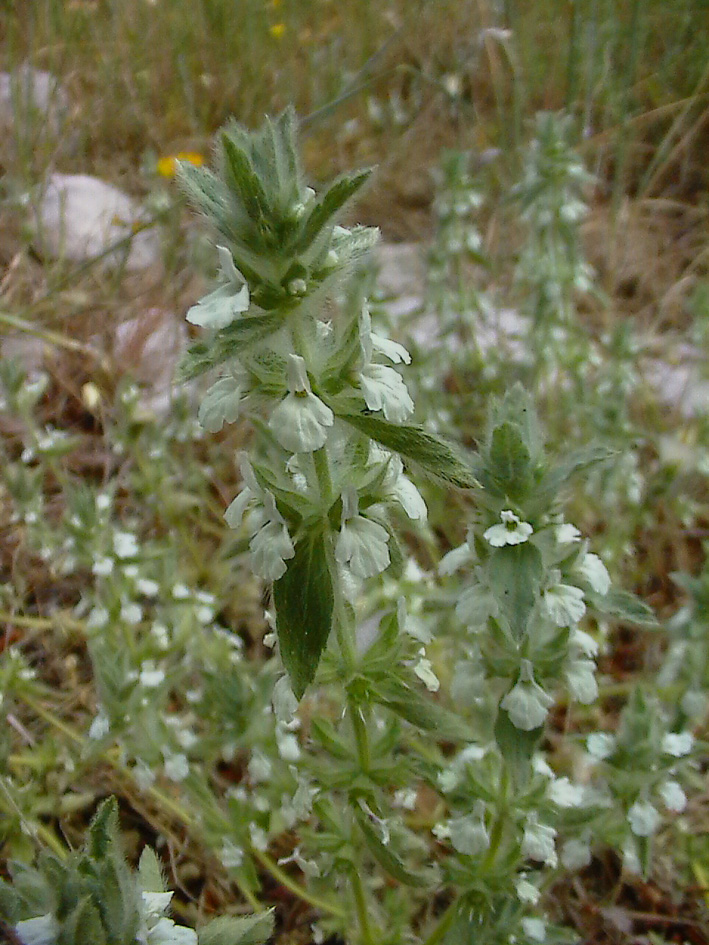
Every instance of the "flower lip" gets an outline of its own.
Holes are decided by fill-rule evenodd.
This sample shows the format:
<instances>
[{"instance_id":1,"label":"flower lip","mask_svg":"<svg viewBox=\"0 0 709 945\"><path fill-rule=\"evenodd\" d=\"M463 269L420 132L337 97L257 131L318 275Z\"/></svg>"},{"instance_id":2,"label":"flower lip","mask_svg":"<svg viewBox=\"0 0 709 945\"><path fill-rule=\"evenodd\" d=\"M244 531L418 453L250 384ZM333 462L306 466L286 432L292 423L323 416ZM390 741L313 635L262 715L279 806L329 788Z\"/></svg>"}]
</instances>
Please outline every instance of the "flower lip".
<instances>
[{"instance_id":1,"label":"flower lip","mask_svg":"<svg viewBox=\"0 0 709 945\"><path fill-rule=\"evenodd\" d=\"M490 526L484 533L483 537L492 547L503 547L507 545L516 545L527 541L534 531L529 523L522 521L512 510L504 510L500 513L501 523Z\"/></svg>"}]
</instances>

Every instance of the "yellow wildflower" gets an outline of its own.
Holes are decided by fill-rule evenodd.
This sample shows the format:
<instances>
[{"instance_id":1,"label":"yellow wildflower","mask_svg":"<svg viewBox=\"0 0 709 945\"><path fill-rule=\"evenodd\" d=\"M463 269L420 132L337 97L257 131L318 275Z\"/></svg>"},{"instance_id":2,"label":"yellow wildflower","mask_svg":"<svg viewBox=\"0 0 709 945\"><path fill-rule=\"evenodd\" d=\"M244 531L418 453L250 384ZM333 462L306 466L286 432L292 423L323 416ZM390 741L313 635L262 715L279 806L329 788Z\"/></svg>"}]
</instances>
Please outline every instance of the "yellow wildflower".
<instances>
[{"instance_id":1,"label":"yellow wildflower","mask_svg":"<svg viewBox=\"0 0 709 945\"><path fill-rule=\"evenodd\" d=\"M277 40L281 39L285 33L286 29L285 23L279 22L269 27L269 32L272 37Z\"/></svg>"},{"instance_id":2,"label":"yellow wildflower","mask_svg":"<svg viewBox=\"0 0 709 945\"><path fill-rule=\"evenodd\" d=\"M156 168L158 173L165 178L173 178L177 171L177 161L183 161L197 166L204 165L204 156L195 152L180 152L175 155L164 156L157 161Z\"/></svg>"}]
</instances>

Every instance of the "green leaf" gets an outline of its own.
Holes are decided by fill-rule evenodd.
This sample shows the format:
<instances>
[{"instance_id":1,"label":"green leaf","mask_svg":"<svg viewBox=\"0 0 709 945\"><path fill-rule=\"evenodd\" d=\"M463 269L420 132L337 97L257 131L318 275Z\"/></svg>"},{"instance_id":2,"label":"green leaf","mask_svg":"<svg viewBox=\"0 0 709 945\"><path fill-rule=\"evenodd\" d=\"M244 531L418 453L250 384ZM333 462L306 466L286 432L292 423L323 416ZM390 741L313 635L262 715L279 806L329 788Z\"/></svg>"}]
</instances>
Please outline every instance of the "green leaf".
<instances>
[{"instance_id":1,"label":"green leaf","mask_svg":"<svg viewBox=\"0 0 709 945\"><path fill-rule=\"evenodd\" d=\"M339 413L338 417L379 443L416 463L430 474L461 488L473 488L477 482L470 465L466 461L462 453L452 444L418 426L413 425L395 424L380 418L361 414Z\"/></svg>"},{"instance_id":2,"label":"green leaf","mask_svg":"<svg viewBox=\"0 0 709 945\"><path fill-rule=\"evenodd\" d=\"M383 843L378 834L364 812L355 809L355 814L367 847L374 858L387 873L400 882L408 886L423 887L430 885L432 876L422 871L414 871L407 868L397 854L392 850L390 846Z\"/></svg>"},{"instance_id":3,"label":"green leaf","mask_svg":"<svg viewBox=\"0 0 709 945\"><path fill-rule=\"evenodd\" d=\"M334 727L331 722L323 718L314 718L311 723L311 728L310 735L323 746L330 755L341 760L352 760L353 756L353 752L351 748L336 732Z\"/></svg>"},{"instance_id":4,"label":"green leaf","mask_svg":"<svg viewBox=\"0 0 709 945\"><path fill-rule=\"evenodd\" d=\"M557 464L544 476L539 484L535 489L535 499L540 492L546 497L552 497L576 475L599 463L606 462L616 456L617 452L602 445L596 444L569 453L561 462Z\"/></svg>"},{"instance_id":5,"label":"green leaf","mask_svg":"<svg viewBox=\"0 0 709 945\"><path fill-rule=\"evenodd\" d=\"M276 332L282 325L282 315L274 313L266 315L245 317L224 328L208 341L200 341L190 346L179 364L177 374L179 380L183 381L192 379L223 363Z\"/></svg>"},{"instance_id":6,"label":"green leaf","mask_svg":"<svg viewBox=\"0 0 709 945\"><path fill-rule=\"evenodd\" d=\"M531 760L538 746L544 731L544 726L528 731L522 731L513 724L507 712L503 709L499 709L494 730L496 742L504 759L510 770L517 787L524 787L528 782L531 775Z\"/></svg>"},{"instance_id":7,"label":"green leaf","mask_svg":"<svg viewBox=\"0 0 709 945\"><path fill-rule=\"evenodd\" d=\"M115 797L110 797L100 805L96 813L90 827L87 853L92 859L101 860L112 854L118 841L118 805Z\"/></svg>"},{"instance_id":8,"label":"green leaf","mask_svg":"<svg viewBox=\"0 0 709 945\"><path fill-rule=\"evenodd\" d=\"M295 248L294 252L302 252L310 246L320 233L325 225L335 216L363 185L368 179L372 172L371 168L351 174L345 175L334 182L319 200L311 212L304 226Z\"/></svg>"},{"instance_id":9,"label":"green leaf","mask_svg":"<svg viewBox=\"0 0 709 945\"><path fill-rule=\"evenodd\" d=\"M62 928L57 940L57 945L107 945L106 931L103 926L97 906L88 897L79 902L62 924Z\"/></svg>"},{"instance_id":10,"label":"green leaf","mask_svg":"<svg viewBox=\"0 0 709 945\"><path fill-rule=\"evenodd\" d=\"M272 910L267 912L238 918L232 917L220 917L213 920L198 931L198 945L263 945L273 932L274 923Z\"/></svg>"},{"instance_id":11,"label":"green leaf","mask_svg":"<svg viewBox=\"0 0 709 945\"><path fill-rule=\"evenodd\" d=\"M505 493L518 499L531 479L531 460L530 453L524 442L517 426L512 423L506 422L495 428L492 434L489 454L490 458L490 473L501 487Z\"/></svg>"},{"instance_id":12,"label":"green leaf","mask_svg":"<svg viewBox=\"0 0 709 945\"><path fill-rule=\"evenodd\" d=\"M541 555L538 549L527 541L518 545L499 548L492 552L487 570L491 587L516 640L521 640L527 628L527 623L537 599L543 572L543 564Z\"/></svg>"},{"instance_id":13,"label":"green leaf","mask_svg":"<svg viewBox=\"0 0 709 945\"><path fill-rule=\"evenodd\" d=\"M299 700L314 676L331 630L334 602L333 583L328 566L325 534L321 532L308 535L295 545L295 556L289 561L286 572L273 586L273 596L276 612L276 620L281 656L296 696Z\"/></svg>"},{"instance_id":14,"label":"green leaf","mask_svg":"<svg viewBox=\"0 0 709 945\"><path fill-rule=\"evenodd\" d=\"M368 682L374 699L394 713L419 729L434 733L440 738L456 741L461 740L466 741L472 738L471 728L458 714L449 711L439 705L428 696L397 678L391 677L383 682Z\"/></svg>"},{"instance_id":15,"label":"green leaf","mask_svg":"<svg viewBox=\"0 0 709 945\"><path fill-rule=\"evenodd\" d=\"M630 592L620 589L611 588L606 595L601 595L591 591L586 591L586 596L593 609L610 617L639 626L649 628L657 628L659 624L654 612L651 607L635 595Z\"/></svg>"},{"instance_id":16,"label":"green leaf","mask_svg":"<svg viewBox=\"0 0 709 945\"><path fill-rule=\"evenodd\" d=\"M228 182L240 198L253 223L258 223L270 213L267 197L258 176L255 172L248 156L228 133L224 132L221 137L221 141L225 157Z\"/></svg>"},{"instance_id":17,"label":"green leaf","mask_svg":"<svg viewBox=\"0 0 709 945\"><path fill-rule=\"evenodd\" d=\"M153 849L147 846L143 850L140 858L138 870L141 889L146 892L164 892L165 886L160 863Z\"/></svg>"}]
</instances>

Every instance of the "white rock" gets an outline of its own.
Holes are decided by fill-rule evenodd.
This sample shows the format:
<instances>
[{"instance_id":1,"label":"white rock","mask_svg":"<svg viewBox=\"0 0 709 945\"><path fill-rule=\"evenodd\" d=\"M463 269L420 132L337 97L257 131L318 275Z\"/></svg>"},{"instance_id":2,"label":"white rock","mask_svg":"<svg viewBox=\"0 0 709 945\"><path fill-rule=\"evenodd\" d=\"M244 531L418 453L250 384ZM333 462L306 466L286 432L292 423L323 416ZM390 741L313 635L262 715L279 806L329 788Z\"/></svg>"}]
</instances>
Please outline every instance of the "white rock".
<instances>
[{"instance_id":1,"label":"white rock","mask_svg":"<svg viewBox=\"0 0 709 945\"><path fill-rule=\"evenodd\" d=\"M44 255L80 263L98 256L120 241L132 236L131 240L106 256L105 265L116 267L124 264L129 271L145 269L156 263L160 257L160 245L158 236L154 228L135 232L145 218L137 202L112 185L87 175L71 175L55 173L49 176L36 204L33 223L38 250Z\"/></svg>"},{"instance_id":2,"label":"white rock","mask_svg":"<svg viewBox=\"0 0 709 945\"><path fill-rule=\"evenodd\" d=\"M377 248L375 258L377 269L377 286L380 293L388 298L386 305L387 309L395 319L409 314L421 306L425 291L426 281L425 251L420 243L380 243Z\"/></svg>"},{"instance_id":3,"label":"white rock","mask_svg":"<svg viewBox=\"0 0 709 945\"><path fill-rule=\"evenodd\" d=\"M31 130L31 123L41 122L43 133L49 132L55 136L59 134L70 111L70 99L58 81L51 73L33 69L27 63L10 73L0 71L0 127L6 131L14 129L25 131Z\"/></svg>"}]
</instances>

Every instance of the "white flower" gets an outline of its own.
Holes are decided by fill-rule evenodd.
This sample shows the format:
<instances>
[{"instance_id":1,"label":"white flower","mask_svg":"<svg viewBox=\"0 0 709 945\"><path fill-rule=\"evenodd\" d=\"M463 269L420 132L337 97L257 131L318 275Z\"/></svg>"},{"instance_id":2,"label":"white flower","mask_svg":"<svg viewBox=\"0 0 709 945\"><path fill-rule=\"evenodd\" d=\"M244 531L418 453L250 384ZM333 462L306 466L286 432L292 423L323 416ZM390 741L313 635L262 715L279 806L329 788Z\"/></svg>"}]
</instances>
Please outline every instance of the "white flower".
<instances>
[{"instance_id":1,"label":"white flower","mask_svg":"<svg viewBox=\"0 0 709 945\"><path fill-rule=\"evenodd\" d=\"M282 577L287 568L285 561L294 556L295 550L287 528L284 522L274 520L266 523L252 538L249 544L252 568L257 575L268 581L275 581Z\"/></svg>"},{"instance_id":2,"label":"white flower","mask_svg":"<svg viewBox=\"0 0 709 945\"><path fill-rule=\"evenodd\" d=\"M54 945L60 932L60 927L53 915L49 913L19 922L15 925L15 930L23 945Z\"/></svg>"},{"instance_id":3,"label":"white flower","mask_svg":"<svg viewBox=\"0 0 709 945\"><path fill-rule=\"evenodd\" d=\"M97 557L92 566L92 573L96 576L106 576L113 572L114 567L114 563L112 559L107 557Z\"/></svg>"},{"instance_id":4,"label":"white flower","mask_svg":"<svg viewBox=\"0 0 709 945\"><path fill-rule=\"evenodd\" d=\"M421 495L415 485L403 473L403 463L399 456L393 454L389 460L387 472L382 488L385 492L399 503L411 520L425 521L427 517L427 507Z\"/></svg>"},{"instance_id":5,"label":"white flower","mask_svg":"<svg viewBox=\"0 0 709 945\"><path fill-rule=\"evenodd\" d=\"M438 568L438 572L443 576L449 575L454 573L475 559L474 558L467 541L460 546L446 553L439 563Z\"/></svg>"},{"instance_id":6,"label":"white flower","mask_svg":"<svg viewBox=\"0 0 709 945\"><path fill-rule=\"evenodd\" d=\"M166 777L173 781L178 782L182 781L189 775L189 765L186 756L182 753L176 753L178 754L166 755L164 761L164 770Z\"/></svg>"},{"instance_id":7,"label":"white flower","mask_svg":"<svg viewBox=\"0 0 709 945\"><path fill-rule=\"evenodd\" d=\"M469 856L474 856L482 853L489 848L490 840L484 821L484 806L483 810L469 815L453 819L448 822L449 834L452 845L457 852Z\"/></svg>"},{"instance_id":8,"label":"white flower","mask_svg":"<svg viewBox=\"0 0 709 945\"><path fill-rule=\"evenodd\" d=\"M160 917L148 934L147 941L147 945L197 945L198 941L197 933L193 930L185 926L176 925L174 921L166 917Z\"/></svg>"},{"instance_id":9,"label":"white flower","mask_svg":"<svg viewBox=\"0 0 709 945\"><path fill-rule=\"evenodd\" d=\"M360 385L367 407L373 411L383 411L385 418L390 421L397 423L403 422L410 417L414 410L414 404L403 380L395 369L387 366L370 363L365 366L360 373Z\"/></svg>"},{"instance_id":10,"label":"white flower","mask_svg":"<svg viewBox=\"0 0 709 945\"><path fill-rule=\"evenodd\" d=\"M532 526L526 522L522 522L516 514L510 510L503 510L501 514L502 524L497 524L490 527L485 531L483 537L494 547L502 547L506 545L516 545L527 541L533 532Z\"/></svg>"},{"instance_id":11,"label":"white flower","mask_svg":"<svg viewBox=\"0 0 709 945\"><path fill-rule=\"evenodd\" d=\"M225 869L237 869L243 864L244 858L244 851L230 840L226 840L222 846L219 855L220 860Z\"/></svg>"},{"instance_id":12,"label":"white flower","mask_svg":"<svg viewBox=\"0 0 709 945\"><path fill-rule=\"evenodd\" d=\"M522 660L519 679L515 686L511 689L500 703L501 707L507 711L513 724L518 728L524 731L530 731L542 725L546 718L548 711L554 701L534 680L533 667L529 660Z\"/></svg>"},{"instance_id":13,"label":"white flower","mask_svg":"<svg viewBox=\"0 0 709 945\"><path fill-rule=\"evenodd\" d=\"M682 757L688 754L692 751L694 740L693 735L687 731L679 733L667 733L663 736L662 743L662 751L675 757Z\"/></svg>"},{"instance_id":14,"label":"white flower","mask_svg":"<svg viewBox=\"0 0 709 945\"><path fill-rule=\"evenodd\" d=\"M566 544L580 541L581 535L580 531L573 524L567 523L563 523L555 527L555 535L556 539L559 544Z\"/></svg>"},{"instance_id":15,"label":"white flower","mask_svg":"<svg viewBox=\"0 0 709 945\"><path fill-rule=\"evenodd\" d=\"M414 667L414 673L424 684L430 692L437 692L440 687L440 682L434 672L430 661L425 656L425 650L421 648L418 661Z\"/></svg>"},{"instance_id":16,"label":"white flower","mask_svg":"<svg viewBox=\"0 0 709 945\"><path fill-rule=\"evenodd\" d=\"M139 678L142 685L147 688L155 688L161 685L165 678L165 673L162 669L156 668L153 660L145 660L142 664Z\"/></svg>"},{"instance_id":17,"label":"white flower","mask_svg":"<svg viewBox=\"0 0 709 945\"><path fill-rule=\"evenodd\" d=\"M576 627L570 635L569 642L570 647L575 648L577 652L589 658L594 657L599 653L599 644L590 634Z\"/></svg>"},{"instance_id":18,"label":"white flower","mask_svg":"<svg viewBox=\"0 0 709 945\"><path fill-rule=\"evenodd\" d=\"M395 364L402 363L411 364L411 356L404 346L396 342L370 331L370 337L372 349L384 355Z\"/></svg>"},{"instance_id":19,"label":"white flower","mask_svg":"<svg viewBox=\"0 0 709 945\"><path fill-rule=\"evenodd\" d=\"M611 585L610 577L606 568L603 562L598 555L591 553L586 553L580 563L576 565L577 569L588 582L592 589L597 593L604 596L608 593Z\"/></svg>"},{"instance_id":20,"label":"white flower","mask_svg":"<svg viewBox=\"0 0 709 945\"><path fill-rule=\"evenodd\" d=\"M569 839L563 844L560 855L561 862L568 870L579 870L589 865L592 858L590 844L587 838L580 839Z\"/></svg>"},{"instance_id":21,"label":"white flower","mask_svg":"<svg viewBox=\"0 0 709 945\"><path fill-rule=\"evenodd\" d=\"M288 727L282 723L277 723L275 730L276 741L279 754L282 759L287 762L295 762L299 760L301 755L299 743L297 737L293 732L289 731Z\"/></svg>"},{"instance_id":22,"label":"white flower","mask_svg":"<svg viewBox=\"0 0 709 945\"><path fill-rule=\"evenodd\" d=\"M342 524L335 548L335 557L340 564L349 566L354 575L361 578L371 577L381 572L389 565L390 559L388 546L389 534L383 526L357 514L358 502L355 492L348 490L343 494Z\"/></svg>"},{"instance_id":23,"label":"white flower","mask_svg":"<svg viewBox=\"0 0 709 945\"><path fill-rule=\"evenodd\" d=\"M272 412L269 422L269 427L282 447L292 453L311 452L321 448L326 442L329 428L333 426L334 420L333 412L325 403L312 393L303 358L297 355L291 354L288 361L289 393Z\"/></svg>"},{"instance_id":24,"label":"white flower","mask_svg":"<svg viewBox=\"0 0 709 945\"><path fill-rule=\"evenodd\" d=\"M138 554L139 549L136 537L133 533L120 531L116 531L113 537L113 544L116 555L122 559L134 557Z\"/></svg>"},{"instance_id":25,"label":"white flower","mask_svg":"<svg viewBox=\"0 0 709 945\"><path fill-rule=\"evenodd\" d=\"M560 627L570 626L578 622L586 612L583 591L575 586L559 583L546 590L543 594L544 605L548 615L555 624Z\"/></svg>"},{"instance_id":26,"label":"white flower","mask_svg":"<svg viewBox=\"0 0 709 945\"><path fill-rule=\"evenodd\" d=\"M522 854L536 861L542 862L551 867L557 866L557 859L555 844L556 830L549 826L538 822L536 813L532 812L528 817L526 821L521 847Z\"/></svg>"},{"instance_id":27,"label":"white flower","mask_svg":"<svg viewBox=\"0 0 709 945\"><path fill-rule=\"evenodd\" d=\"M611 756L615 750L616 746L616 740L614 736L608 733L591 733L587 738L586 745L587 752L597 760L602 760Z\"/></svg>"},{"instance_id":28,"label":"white flower","mask_svg":"<svg viewBox=\"0 0 709 945\"><path fill-rule=\"evenodd\" d=\"M562 808L568 808L580 806L583 799L583 788L579 785L571 783L567 776L555 780L548 786L547 793L550 799L558 806Z\"/></svg>"},{"instance_id":29,"label":"white flower","mask_svg":"<svg viewBox=\"0 0 709 945\"><path fill-rule=\"evenodd\" d=\"M219 255L222 285L204 297L187 312L186 318L191 324L212 329L223 329L237 319L239 315L249 308L249 289L244 278L235 267L232 255L227 248L218 245L217 250Z\"/></svg>"},{"instance_id":30,"label":"white flower","mask_svg":"<svg viewBox=\"0 0 709 945\"><path fill-rule=\"evenodd\" d=\"M676 781L672 780L668 780L659 787L659 793L666 807L673 812L680 813L685 809L687 802L687 797L680 784Z\"/></svg>"},{"instance_id":31,"label":"white flower","mask_svg":"<svg viewBox=\"0 0 709 945\"><path fill-rule=\"evenodd\" d=\"M544 942L546 938L546 924L542 919L535 917L523 917L521 921L522 928L527 938L535 942Z\"/></svg>"},{"instance_id":32,"label":"white flower","mask_svg":"<svg viewBox=\"0 0 709 945\"><path fill-rule=\"evenodd\" d=\"M156 597L160 589L159 583L151 579L141 578L136 583L136 588L143 596L150 597Z\"/></svg>"},{"instance_id":33,"label":"white flower","mask_svg":"<svg viewBox=\"0 0 709 945\"><path fill-rule=\"evenodd\" d=\"M248 764L248 772L252 782L257 783L268 781L271 776L272 770L272 766L270 760L258 750L253 750L251 759Z\"/></svg>"},{"instance_id":34,"label":"white flower","mask_svg":"<svg viewBox=\"0 0 709 945\"><path fill-rule=\"evenodd\" d=\"M105 736L110 730L110 722L107 716L101 711L95 716L92 722L88 734L89 738L96 740L99 740Z\"/></svg>"},{"instance_id":35,"label":"white flower","mask_svg":"<svg viewBox=\"0 0 709 945\"><path fill-rule=\"evenodd\" d=\"M583 704L590 704L598 697L598 687L595 676L596 663L587 659L577 659L570 662L565 670L565 674L570 693L576 699Z\"/></svg>"},{"instance_id":36,"label":"white flower","mask_svg":"<svg viewBox=\"0 0 709 945\"><path fill-rule=\"evenodd\" d=\"M639 875L642 871L636 844L633 838L628 838L624 844L622 850L622 864L624 870Z\"/></svg>"},{"instance_id":37,"label":"white flower","mask_svg":"<svg viewBox=\"0 0 709 945\"><path fill-rule=\"evenodd\" d=\"M127 602L122 605L120 612L120 618L130 625L136 626L143 620L143 615L141 607L136 602Z\"/></svg>"},{"instance_id":38,"label":"white flower","mask_svg":"<svg viewBox=\"0 0 709 945\"><path fill-rule=\"evenodd\" d=\"M539 889L526 878L526 874L522 873L515 883L515 887L519 901L533 905L538 902L540 895Z\"/></svg>"},{"instance_id":39,"label":"white flower","mask_svg":"<svg viewBox=\"0 0 709 945\"><path fill-rule=\"evenodd\" d=\"M661 816L655 807L647 801L636 801L629 810L627 817L632 831L635 835L643 837L648 837L654 834L661 820Z\"/></svg>"},{"instance_id":40,"label":"white flower","mask_svg":"<svg viewBox=\"0 0 709 945\"><path fill-rule=\"evenodd\" d=\"M288 676L284 675L277 680L274 686L271 699L274 713L277 720L290 728L298 727L300 723L296 715L298 710L299 704L292 690Z\"/></svg>"}]
</instances>

